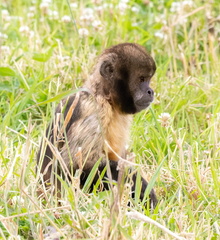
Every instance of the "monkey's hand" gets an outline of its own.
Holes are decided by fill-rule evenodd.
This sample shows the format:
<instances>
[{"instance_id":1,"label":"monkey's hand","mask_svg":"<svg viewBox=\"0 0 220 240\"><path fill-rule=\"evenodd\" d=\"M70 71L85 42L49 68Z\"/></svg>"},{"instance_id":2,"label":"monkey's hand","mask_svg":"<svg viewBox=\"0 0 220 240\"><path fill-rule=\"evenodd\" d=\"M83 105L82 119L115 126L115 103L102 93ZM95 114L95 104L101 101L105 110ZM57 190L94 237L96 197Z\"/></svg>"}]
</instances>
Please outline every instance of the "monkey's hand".
<instances>
[{"instance_id":1,"label":"monkey's hand","mask_svg":"<svg viewBox=\"0 0 220 240\"><path fill-rule=\"evenodd\" d=\"M155 208L158 202L154 189L151 189L149 196L150 204L150 208L153 209ZM145 192L147 188L148 184L146 180L142 177L141 178L141 185L140 200L143 201L145 196ZM134 175L133 173L132 179L133 183L132 190L132 196L134 199L136 186L137 178L137 173L135 173ZM146 202L145 206L147 204Z\"/></svg>"}]
</instances>

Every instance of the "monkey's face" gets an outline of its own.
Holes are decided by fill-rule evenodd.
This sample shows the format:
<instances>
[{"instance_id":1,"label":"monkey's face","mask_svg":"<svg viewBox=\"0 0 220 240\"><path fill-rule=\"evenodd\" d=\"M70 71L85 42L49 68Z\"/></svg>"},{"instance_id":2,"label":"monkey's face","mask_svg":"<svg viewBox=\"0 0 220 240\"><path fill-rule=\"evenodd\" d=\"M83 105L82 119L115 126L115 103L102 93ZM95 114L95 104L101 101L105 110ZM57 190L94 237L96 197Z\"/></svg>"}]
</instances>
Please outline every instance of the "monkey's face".
<instances>
[{"instance_id":1,"label":"monkey's face","mask_svg":"<svg viewBox=\"0 0 220 240\"><path fill-rule=\"evenodd\" d=\"M123 113L129 114L133 114L138 112L148 107L154 98L154 91L150 87L150 81L155 72L156 68L155 62L151 56L140 46L136 44L122 44L109 49L108 51L111 51L108 57L102 64L100 68L100 73L104 79L103 80L108 84L112 103L113 103L113 107L117 108Z\"/></svg>"},{"instance_id":2,"label":"monkey's face","mask_svg":"<svg viewBox=\"0 0 220 240\"><path fill-rule=\"evenodd\" d=\"M138 72L133 74L131 74L131 78L129 80L129 85L131 93L133 97L134 107L135 105L136 111L137 112L138 112L148 107L153 100L154 98L154 92L150 87L150 81L155 71L155 68L150 69L149 66L149 65L142 68L140 68Z\"/></svg>"}]
</instances>

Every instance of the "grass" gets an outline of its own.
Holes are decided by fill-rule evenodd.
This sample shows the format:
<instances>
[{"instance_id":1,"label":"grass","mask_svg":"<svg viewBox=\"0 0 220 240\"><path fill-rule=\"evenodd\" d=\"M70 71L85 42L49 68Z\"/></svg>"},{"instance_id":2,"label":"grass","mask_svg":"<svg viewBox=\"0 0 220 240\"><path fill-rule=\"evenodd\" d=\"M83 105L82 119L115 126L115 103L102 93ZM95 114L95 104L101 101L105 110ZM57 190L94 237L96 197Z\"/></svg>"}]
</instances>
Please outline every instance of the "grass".
<instances>
[{"instance_id":1,"label":"grass","mask_svg":"<svg viewBox=\"0 0 220 240\"><path fill-rule=\"evenodd\" d=\"M142 219L143 216L132 215L135 210L159 223L176 235L176 239L205 239L216 240L220 238L220 91L219 45L220 31L219 13L220 6L217 0L206 2L200 0L192 1L126 1L109 0L105 1L41 1L13 0L1 1L0 48L0 203L0 239L54 239L53 234L63 239L174 239L163 229ZM156 60L158 70L151 84L156 93L156 99L149 110L143 111L135 116L131 134L130 150L136 154L135 160L150 181L153 175L153 183L160 202L154 212L145 211L137 204L129 208L125 201L116 202L117 187L113 191L89 194L78 188L78 175L74 176L75 191L64 183L65 193L62 199L62 203L60 207L52 196L44 205L36 196L36 188L35 159L40 140L56 105L59 100L81 85L88 76L96 56L107 46L127 41L142 44ZM128 199L128 192L125 188L124 199ZM121 206L113 205L114 201Z\"/></svg>"}]
</instances>

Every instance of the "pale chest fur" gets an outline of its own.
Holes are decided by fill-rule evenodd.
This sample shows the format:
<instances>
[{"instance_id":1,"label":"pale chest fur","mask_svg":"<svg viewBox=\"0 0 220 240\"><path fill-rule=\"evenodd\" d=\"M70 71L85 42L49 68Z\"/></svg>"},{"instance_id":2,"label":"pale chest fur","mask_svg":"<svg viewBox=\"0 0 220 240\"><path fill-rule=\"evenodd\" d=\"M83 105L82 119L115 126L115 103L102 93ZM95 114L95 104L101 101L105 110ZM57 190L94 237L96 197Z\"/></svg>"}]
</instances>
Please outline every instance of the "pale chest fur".
<instances>
[{"instance_id":1,"label":"pale chest fur","mask_svg":"<svg viewBox=\"0 0 220 240\"><path fill-rule=\"evenodd\" d=\"M110 146L108 149L108 156L110 160L115 160L115 161L119 160L117 154L121 157L125 157L125 148L128 143L129 139L130 126L132 117L130 116L125 115L113 114L113 116L111 120L107 129L106 138L107 141Z\"/></svg>"},{"instance_id":2,"label":"pale chest fur","mask_svg":"<svg viewBox=\"0 0 220 240\"><path fill-rule=\"evenodd\" d=\"M103 109L101 118L102 120L103 129L105 129L104 136L104 138L107 143L106 145L105 143L105 151L107 151L108 157L111 160L117 161L119 160L118 156L123 157L124 157L125 151L125 147L129 140L130 127L132 120L132 116L130 115L121 114L116 111L113 110L110 104L103 99L98 99L98 102L103 104L105 108L101 107L101 109Z\"/></svg>"}]
</instances>

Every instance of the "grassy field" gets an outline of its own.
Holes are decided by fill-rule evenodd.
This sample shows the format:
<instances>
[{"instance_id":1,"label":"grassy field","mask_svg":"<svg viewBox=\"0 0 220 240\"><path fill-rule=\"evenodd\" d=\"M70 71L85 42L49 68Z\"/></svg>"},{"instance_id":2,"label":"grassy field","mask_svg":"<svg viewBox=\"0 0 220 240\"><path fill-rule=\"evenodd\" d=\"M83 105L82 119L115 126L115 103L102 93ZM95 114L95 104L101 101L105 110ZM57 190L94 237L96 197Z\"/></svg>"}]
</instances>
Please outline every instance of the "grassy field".
<instances>
[{"instance_id":1,"label":"grassy field","mask_svg":"<svg viewBox=\"0 0 220 240\"><path fill-rule=\"evenodd\" d=\"M220 239L220 64L219 56L220 50L220 5L218 0L206 1L175 1L90 0L79 1L65 0L1 0L0 23L0 239L125 239L134 240L145 239L149 240L180 239ZM128 208L126 201L118 202L119 209L112 208L117 190L89 194L79 188L77 175L74 189L65 186L65 193L60 206L52 195L44 205L37 197L35 166L37 149L55 107L59 100L81 85L90 73L95 58L104 48L122 42L136 42L144 46L156 60L157 71L152 81L152 87L157 95L150 109L135 115L131 133L130 151L136 154L135 160L157 192L159 203L154 211L144 210L137 202ZM125 190L124 198L130 198Z\"/></svg>"}]
</instances>

